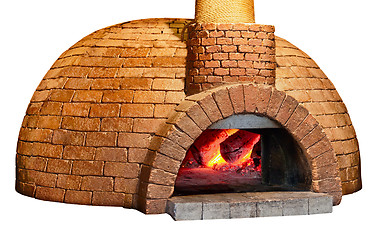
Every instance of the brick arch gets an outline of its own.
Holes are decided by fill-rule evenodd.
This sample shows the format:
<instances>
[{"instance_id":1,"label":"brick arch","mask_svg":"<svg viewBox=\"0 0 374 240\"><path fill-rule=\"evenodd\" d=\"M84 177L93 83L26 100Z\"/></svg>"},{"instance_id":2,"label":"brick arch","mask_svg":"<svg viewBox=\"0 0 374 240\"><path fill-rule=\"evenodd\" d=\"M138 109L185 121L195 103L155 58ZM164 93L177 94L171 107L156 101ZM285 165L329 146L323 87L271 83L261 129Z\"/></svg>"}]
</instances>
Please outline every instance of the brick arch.
<instances>
[{"instance_id":1,"label":"brick arch","mask_svg":"<svg viewBox=\"0 0 374 240\"><path fill-rule=\"evenodd\" d=\"M220 120L236 114L254 114L267 117L277 122L290 133L300 146L306 156L312 175L312 191L331 194L334 198L334 205L340 204L342 194L340 176L339 178L337 160L331 144L319 124L310 113L291 96L268 85L259 85L248 83L227 85L196 94L188 97L182 102L178 106L170 116L165 125L156 135L151 142L149 155L146 162L141 171L138 198L138 209L146 213L164 213L167 199L173 194L174 184L181 164L189 148L200 134L212 124Z\"/></svg>"}]
</instances>

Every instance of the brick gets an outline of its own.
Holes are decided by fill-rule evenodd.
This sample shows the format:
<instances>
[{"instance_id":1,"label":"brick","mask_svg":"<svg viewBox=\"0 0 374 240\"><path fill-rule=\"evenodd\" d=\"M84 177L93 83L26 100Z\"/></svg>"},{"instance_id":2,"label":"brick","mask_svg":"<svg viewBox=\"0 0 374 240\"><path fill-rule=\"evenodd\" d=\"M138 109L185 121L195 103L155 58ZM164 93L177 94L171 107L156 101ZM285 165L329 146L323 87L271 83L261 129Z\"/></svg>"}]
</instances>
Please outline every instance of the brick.
<instances>
[{"instance_id":1,"label":"brick","mask_svg":"<svg viewBox=\"0 0 374 240\"><path fill-rule=\"evenodd\" d=\"M84 178L83 176L81 188L82 190L95 191L113 191L113 185L114 187L113 179L110 177L103 177L89 176L85 176Z\"/></svg>"},{"instance_id":2,"label":"brick","mask_svg":"<svg viewBox=\"0 0 374 240\"><path fill-rule=\"evenodd\" d=\"M98 148L96 151L95 160L104 161L105 161L126 162L127 158L127 149L123 148L112 148L105 147L101 148Z\"/></svg>"},{"instance_id":3,"label":"brick","mask_svg":"<svg viewBox=\"0 0 374 240\"><path fill-rule=\"evenodd\" d=\"M212 123L209 119L208 117L203 110L200 105L193 105L187 112L188 116L200 127L200 129L204 130L209 127Z\"/></svg>"},{"instance_id":4,"label":"brick","mask_svg":"<svg viewBox=\"0 0 374 240\"><path fill-rule=\"evenodd\" d=\"M22 168L34 170L43 171L46 169L47 163L47 158L37 157L30 157L19 155L17 153L16 160L16 164L17 168Z\"/></svg>"},{"instance_id":5,"label":"brick","mask_svg":"<svg viewBox=\"0 0 374 240\"><path fill-rule=\"evenodd\" d=\"M89 113L90 108L90 104L88 103L64 103L64 105L62 111L62 115L67 116L74 116L87 117Z\"/></svg>"},{"instance_id":6,"label":"brick","mask_svg":"<svg viewBox=\"0 0 374 240\"><path fill-rule=\"evenodd\" d=\"M130 132L132 128L133 124L133 120L129 118L104 118L102 119L101 130L104 131L125 132Z\"/></svg>"},{"instance_id":7,"label":"brick","mask_svg":"<svg viewBox=\"0 0 374 240\"><path fill-rule=\"evenodd\" d=\"M65 195L64 202L69 203L76 204L89 205L91 204L92 196L92 192L84 191L67 190Z\"/></svg>"},{"instance_id":8,"label":"brick","mask_svg":"<svg viewBox=\"0 0 374 240\"><path fill-rule=\"evenodd\" d=\"M207 115L211 122L213 123L223 118L212 96L210 95L199 101L198 102L201 107Z\"/></svg>"},{"instance_id":9,"label":"brick","mask_svg":"<svg viewBox=\"0 0 374 240\"><path fill-rule=\"evenodd\" d=\"M91 108L89 116L92 117L117 117L119 116L120 108L120 104L99 104L91 106Z\"/></svg>"},{"instance_id":10,"label":"brick","mask_svg":"<svg viewBox=\"0 0 374 240\"><path fill-rule=\"evenodd\" d=\"M242 61L238 61L237 64L239 68L253 68L253 63L252 61L240 60ZM246 69L242 69L244 72L243 74L243 72L240 74L238 75L245 75L245 70Z\"/></svg>"},{"instance_id":11,"label":"brick","mask_svg":"<svg viewBox=\"0 0 374 240\"><path fill-rule=\"evenodd\" d=\"M91 89L96 90L112 90L119 89L120 87L120 83L119 79L93 79L92 82Z\"/></svg>"},{"instance_id":12,"label":"brick","mask_svg":"<svg viewBox=\"0 0 374 240\"><path fill-rule=\"evenodd\" d=\"M133 57L147 57L151 49L149 48L123 48L125 49L121 52L120 57L126 58Z\"/></svg>"},{"instance_id":13,"label":"brick","mask_svg":"<svg viewBox=\"0 0 374 240\"><path fill-rule=\"evenodd\" d=\"M63 146L61 145L54 145L46 143L39 143L35 142L33 145L33 155L36 156L46 157L55 158L59 158L62 156Z\"/></svg>"},{"instance_id":14,"label":"brick","mask_svg":"<svg viewBox=\"0 0 374 240\"><path fill-rule=\"evenodd\" d=\"M339 175L338 170L336 164L331 164L333 165L329 165L321 167L316 168L312 170L313 179L321 179L334 178Z\"/></svg>"},{"instance_id":15,"label":"brick","mask_svg":"<svg viewBox=\"0 0 374 240\"><path fill-rule=\"evenodd\" d=\"M215 100L221 112L223 117L225 118L232 115L234 112L231 102L230 96L229 95L227 89L223 89L213 93L213 97Z\"/></svg>"},{"instance_id":16,"label":"brick","mask_svg":"<svg viewBox=\"0 0 374 240\"><path fill-rule=\"evenodd\" d=\"M39 113L41 108L43 104L42 102L37 102L39 103L29 103L26 113L28 115L34 115Z\"/></svg>"},{"instance_id":17,"label":"brick","mask_svg":"<svg viewBox=\"0 0 374 240\"><path fill-rule=\"evenodd\" d=\"M115 180L114 189L116 192L120 192L133 194L137 193L137 189L138 179L131 179L116 177Z\"/></svg>"},{"instance_id":18,"label":"brick","mask_svg":"<svg viewBox=\"0 0 374 240\"><path fill-rule=\"evenodd\" d=\"M31 102L39 102L46 101L50 95L51 93L50 89L45 91L35 91L32 97Z\"/></svg>"},{"instance_id":19,"label":"brick","mask_svg":"<svg viewBox=\"0 0 374 240\"><path fill-rule=\"evenodd\" d=\"M62 103L58 102L44 102L42 106L41 105L40 114L43 115L61 115Z\"/></svg>"},{"instance_id":20,"label":"brick","mask_svg":"<svg viewBox=\"0 0 374 240\"><path fill-rule=\"evenodd\" d=\"M82 78L70 78L72 79L68 79L64 87L66 89L71 89L88 90L90 87L92 82L93 81L88 79Z\"/></svg>"},{"instance_id":21,"label":"brick","mask_svg":"<svg viewBox=\"0 0 374 240\"><path fill-rule=\"evenodd\" d=\"M306 119L300 124L294 132L294 134L297 138L301 140L304 137L315 128L318 124L318 122L314 119L312 115L308 115Z\"/></svg>"},{"instance_id":22,"label":"brick","mask_svg":"<svg viewBox=\"0 0 374 240\"><path fill-rule=\"evenodd\" d=\"M47 172L56 173L66 173L64 174L70 173L72 164L71 165L71 161L59 159L49 159L48 161Z\"/></svg>"},{"instance_id":23,"label":"brick","mask_svg":"<svg viewBox=\"0 0 374 240\"><path fill-rule=\"evenodd\" d=\"M259 89L254 85L244 85L244 89L245 105L245 111L251 113L255 112L256 108L257 95L259 94Z\"/></svg>"},{"instance_id":24,"label":"brick","mask_svg":"<svg viewBox=\"0 0 374 240\"><path fill-rule=\"evenodd\" d=\"M284 125L287 121L291 115L295 110L298 104L298 102L293 98L287 95L281 106L276 117L277 121Z\"/></svg>"},{"instance_id":25,"label":"brick","mask_svg":"<svg viewBox=\"0 0 374 240\"><path fill-rule=\"evenodd\" d=\"M77 175L94 175L98 176L103 175L104 162L98 161L90 161L84 160L86 161L73 161L72 174Z\"/></svg>"},{"instance_id":26,"label":"brick","mask_svg":"<svg viewBox=\"0 0 374 240\"><path fill-rule=\"evenodd\" d=\"M212 55L214 60L227 60L229 59L228 55L229 57L228 53L215 53Z\"/></svg>"},{"instance_id":27,"label":"brick","mask_svg":"<svg viewBox=\"0 0 374 240\"><path fill-rule=\"evenodd\" d=\"M139 174L140 168L139 169L139 164L133 163L126 163L110 162L106 162L104 168L104 176L120 177L129 178L137 178Z\"/></svg>"},{"instance_id":28,"label":"brick","mask_svg":"<svg viewBox=\"0 0 374 240\"><path fill-rule=\"evenodd\" d=\"M65 102L70 102L74 94L74 92L73 90L69 90L53 89L52 91L51 89L50 100L50 101Z\"/></svg>"},{"instance_id":29,"label":"brick","mask_svg":"<svg viewBox=\"0 0 374 240\"><path fill-rule=\"evenodd\" d=\"M87 132L86 142L86 146L100 147L111 146L115 146L116 144L117 137L117 133L111 132L89 132L88 134Z\"/></svg>"},{"instance_id":30,"label":"brick","mask_svg":"<svg viewBox=\"0 0 374 240\"><path fill-rule=\"evenodd\" d=\"M155 119L139 118L135 118L134 121L133 132L148 133L155 133L162 125L163 127L163 123L165 123L165 119Z\"/></svg>"},{"instance_id":31,"label":"brick","mask_svg":"<svg viewBox=\"0 0 374 240\"><path fill-rule=\"evenodd\" d=\"M31 170L23 170L23 174L24 173L27 175L25 177L21 177L20 180L26 182L35 183L35 185L40 186L51 187L55 187L56 183L57 175L55 174L50 173L42 172Z\"/></svg>"},{"instance_id":32,"label":"brick","mask_svg":"<svg viewBox=\"0 0 374 240\"><path fill-rule=\"evenodd\" d=\"M132 203L132 195L130 194L119 193L109 192L93 192L92 204L94 205L107 206L118 206L131 207Z\"/></svg>"},{"instance_id":33,"label":"brick","mask_svg":"<svg viewBox=\"0 0 374 240\"><path fill-rule=\"evenodd\" d=\"M103 97L102 102L109 103L118 103L131 102L133 98L134 94L134 91L130 90L119 90L117 91L105 91Z\"/></svg>"},{"instance_id":34,"label":"brick","mask_svg":"<svg viewBox=\"0 0 374 240\"><path fill-rule=\"evenodd\" d=\"M94 158L95 148L90 147L72 146L66 146L64 150L63 157L64 159L83 160L93 160Z\"/></svg>"},{"instance_id":35,"label":"brick","mask_svg":"<svg viewBox=\"0 0 374 240\"><path fill-rule=\"evenodd\" d=\"M264 114L267 111L268 107L272 92L273 89L270 87L265 87L259 90L260 92L257 96L257 105L256 103L257 112Z\"/></svg>"},{"instance_id":36,"label":"brick","mask_svg":"<svg viewBox=\"0 0 374 240\"><path fill-rule=\"evenodd\" d=\"M93 67L92 71L90 71L87 77L92 78L113 78L116 76L118 69L118 68L99 67Z\"/></svg>"},{"instance_id":37,"label":"brick","mask_svg":"<svg viewBox=\"0 0 374 240\"><path fill-rule=\"evenodd\" d=\"M121 112L120 116L123 117L153 117L154 113L154 105L152 104L122 104L121 107ZM161 106L163 105L158 105Z\"/></svg>"},{"instance_id":38,"label":"brick","mask_svg":"<svg viewBox=\"0 0 374 240\"><path fill-rule=\"evenodd\" d=\"M33 145L34 145L33 143L18 141L17 148L17 153L25 155L32 155L33 151Z\"/></svg>"},{"instance_id":39,"label":"brick","mask_svg":"<svg viewBox=\"0 0 374 240\"><path fill-rule=\"evenodd\" d=\"M220 67L220 61L206 61L205 63L205 67L208 68L216 68Z\"/></svg>"},{"instance_id":40,"label":"brick","mask_svg":"<svg viewBox=\"0 0 374 240\"><path fill-rule=\"evenodd\" d=\"M178 104L184 99L186 95L185 95L184 91L180 92L176 92L168 91L166 94L165 99L165 103L171 103Z\"/></svg>"},{"instance_id":41,"label":"brick","mask_svg":"<svg viewBox=\"0 0 374 240\"><path fill-rule=\"evenodd\" d=\"M39 185L36 189L35 196L35 198L43 200L58 202L63 202L65 191L65 190L57 188L41 187Z\"/></svg>"},{"instance_id":42,"label":"brick","mask_svg":"<svg viewBox=\"0 0 374 240\"><path fill-rule=\"evenodd\" d=\"M161 79L155 78L157 79L154 79L152 87L153 90L164 90L169 91L167 90L179 91L184 90L184 81L181 79Z\"/></svg>"},{"instance_id":43,"label":"brick","mask_svg":"<svg viewBox=\"0 0 374 240\"><path fill-rule=\"evenodd\" d=\"M38 128L54 129L58 129L60 125L61 121L62 118L59 116L39 116L37 124Z\"/></svg>"},{"instance_id":44,"label":"brick","mask_svg":"<svg viewBox=\"0 0 374 240\"><path fill-rule=\"evenodd\" d=\"M48 129L35 129L25 128L21 128L19 136L20 141L21 140L28 141L32 141L32 142L36 141L41 142L47 142L45 143L51 142L52 136L53 131Z\"/></svg>"},{"instance_id":45,"label":"brick","mask_svg":"<svg viewBox=\"0 0 374 240\"><path fill-rule=\"evenodd\" d=\"M325 137L315 144L309 148L307 149L307 153L309 154L311 158L315 158L323 153L324 153L332 149L332 147L327 137Z\"/></svg>"},{"instance_id":46,"label":"brick","mask_svg":"<svg viewBox=\"0 0 374 240\"><path fill-rule=\"evenodd\" d=\"M189 116L185 114L180 119L176 124L177 126L193 139L195 139L200 135L202 131L193 121Z\"/></svg>"},{"instance_id":47,"label":"brick","mask_svg":"<svg viewBox=\"0 0 374 240\"><path fill-rule=\"evenodd\" d=\"M230 71L230 75L233 76L242 76L246 74L246 70L245 69L237 68L231 68Z\"/></svg>"},{"instance_id":48,"label":"brick","mask_svg":"<svg viewBox=\"0 0 374 240\"><path fill-rule=\"evenodd\" d=\"M240 60L244 59L244 54L242 53L229 53L229 59L232 60Z\"/></svg>"},{"instance_id":49,"label":"brick","mask_svg":"<svg viewBox=\"0 0 374 240\"><path fill-rule=\"evenodd\" d=\"M213 55L215 54L219 54L217 53L202 53L204 54L199 54L198 57L198 59L202 61L206 61L214 59Z\"/></svg>"},{"instance_id":50,"label":"brick","mask_svg":"<svg viewBox=\"0 0 374 240\"><path fill-rule=\"evenodd\" d=\"M234 60L225 60L221 62L222 66L222 67L227 68L234 68L238 67L238 62Z\"/></svg>"},{"instance_id":51,"label":"brick","mask_svg":"<svg viewBox=\"0 0 374 240\"><path fill-rule=\"evenodd\" d=\"M216 38L202 38L201 40L201 44L204 46L215 45L216 43Z\"/></svg>"},{"instance_id":52,"label":"brick","mask_svg":"<svg viewBox=\"0 0 374 240\"><path fill-rule=\"evenodd\" d=\"M154 160L154 162L153 167L167 171L171 173L177 174L179 170L181 162L176 160L160 153L156 153Z\"/></svg>"},{"instance_id":53,"label":"brick","mask_svg":"<svg viewBox=\"0 0 374 240\"><path fill-rule=\"evenodd\" d=\"M153 168L150 170L149 181L151 183L152 183L169 186L174 186L176 177L177 177L176 175L159 169Z\"/></svg>"},{"instance_id":54,"label":"brick","mask_svg":"<svg viewBox=\"0 0 374 240\"><path fill-rule=\"evenodd\" d=\"M163 103L165 98L165 92L163 91L136 91L134 95L134 102L137 103Z\"/></svg>"},{"instance_id":55,"label":"brick","mask_svg":"<svg viewBox=\"0 0 374 240\"><path fill-rule=\"evenodd\" d=\"M233 42L232 38L225 38L221 37L223 38L217 38L217 40L216 40L218 45L231 45Z\"/></svg>"},{"instance_id":56,"label":"brick","mask_svg":"<svg viewBox=\"0 0 374 240\"><path fill-rule=\"evenodd\" d=\"M102 91L90 90L79 90L75 92L73 99L74 102L92 102L96 103L101 101L103 93Z\"/></svg>"},{"instance_id":57,"label":"brick","mask_svg":"<svg viewBox=\"0 0 374 240\"><path fill-rule=\"evenodd\" d=\"M230 72L228 68L215 68L214 70L214 74L219 76L223 76L231 74L230 73Z\"/></svg>"},{"instance_id":58,"label":"brick","mask_svg":"<svg viewBox=\"0 0 374 240\"><path fill-rule=\"evenodd\" d=\"M123 65L121 66L126 68L129 67L151 67L152 65L152 59L146 58L125 58L123 61Z\"/></svg>"},{"instance_id":59,"label":"brick","mask_svg":"<svg viewBox=\"0 0 374 240\"><path fill-rule=\"evenodd\" d=\"M62 128L69 130L86 131L99 131L100 129L100 119L85 118L73 117L64 117L62 121Z\"/></svg>"},{"instance_id":60,"label":"brick","mask_svg":"<svg viewBox=\"0 0 374 240\"><path fill-rule=\"evenodd\" d=\"M132 133L120 133L118 139L118 146L123 147L128 147L147 148L149 145L151 140L151 136L150 134Z\"/></svg>"},{"instance_id":61,"label":"brick","mask_svg":"<svg viewBox=\"0 0 374 240\"><path fill-rule=\"evenodd\" d=\"M148 184L147 198L151 198L158 199L168 198L172 195L173 191L174 188L171 186L167 186L152 184Z\"/></svg>"},{"instance_id":62,"label":"brick","mask_svg":"<svg viewBox=\"0 0 374 240\"><path fill-rule=\"evenodd\" d=\"M291 116L285 126L291 132L295 131L296 129L309 114L309 113L305 108L300 105L298 105L295 111Z\"/></svg>"},{"instance_id":63,"label":"brick","mask_svg":"<svg viewBox=\"0 0 374 240\"><path fill-rule=\"evenodd\" d=\"M156 104L154 110L154 117L157 118L167 118L171 111L173 111L175 109L175 105L173 104Z\"/></svg>"},{"instance_id":64,"label":"brick","mask_svg":"<svg viewBox=\"0 0 374 240\"><path fill-rule=\"evenodd\" d=\"M308 148L319 141L320 140L326 136L323 130L320 126L317 126L301 140L301 144L306 148Z\"/></svg>"},{"instance_id":65,"label":"brick","mask_svg":"<svg viewBox=\"0 0 374 240\"><path fill-rule=\"evenodd\" d=\"M165 155L178 161L182 161L185 156L186 150L176 143L171 141L171 140L161 137L155 137L153 142L152 143L149 148L152 150L160 152L160 153Z\"/></svg>"},{"instance_id":66,"label":"brick","mask_svg":"<svg viewBox=\"0 0 374 240\"><path fill-rule=\"evenodd\" d=\"M241 85L237 85L239 86L228 87L228 90L231 101L233 108L233 109L236 114L244 112L244 107L245 109L244 102L244 98L243 91L244 93L243 86Z\"/></svg>"},{"instance_id":67,"label":"brick","mask_svg":"<svg viewBox=\"0 0 374 240\"><path fill-rule=\"evenodd\" d=\"M150 90L153 82L151 78L125 78L120 80L120 88L122 89L141 90Z\"/></svg>"},{"instance_id":68,"label":"brick","mask_svg":"<svg viewBox=\"0 0 374 240\"><path fill-rule=\"evenodd\" d=\"M242 52L241 50L240 50L243 45L247 45L248 43L248 39L244 38L242 38L240 37L241 33L238 33L238 37L233 38L233 44L235 45L239 45L239 51Z\"/></svg>"},{"instance_id":69,"label":"brick","mask_svg":"<svg viewBox=\"0 0 374 240\"><path fill-rule=\"evenodd\" d=\"M53 132L53 136L52 143L56 144L69 145L83 145L84 141L85 134L80 132L70 131L66 130L62 130L58 129L60 130L56 130Z\"/></svg>"},{"instance_id":70,"label":"brick","mask_svg":"<svg viewBox=\"0 0 374 240\"><path fill-rule=\"evenodd\" d=\"M128 153L128 162L135 163L144 163L145 160L148 153L148 149L136 148L129 148Z\"/></svg>"},{"instance_id":71,"label":"brick","mask_svg":"<svg viewBox=\"0 0 374 240\"><path fill-rule=\"evenodd\" d=\"M59 174L58 176L57 183L57 187L66 189L79 190L81 185L82 177L80 176L71 175L67 175Z\"/></svg>"}]
</instances>

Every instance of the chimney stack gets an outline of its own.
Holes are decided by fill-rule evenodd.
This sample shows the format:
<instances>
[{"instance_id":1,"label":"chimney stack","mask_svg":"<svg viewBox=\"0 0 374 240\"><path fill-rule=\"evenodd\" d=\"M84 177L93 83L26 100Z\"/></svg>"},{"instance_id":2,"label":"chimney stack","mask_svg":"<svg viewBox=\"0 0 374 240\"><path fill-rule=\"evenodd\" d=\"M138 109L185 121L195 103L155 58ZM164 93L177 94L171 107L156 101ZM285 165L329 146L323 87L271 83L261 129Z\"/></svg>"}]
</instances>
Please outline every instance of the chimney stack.
<instances>
[{"instance_id":1,"label":"chimney stack","mask_svg":"<svg viewBox=\"0 0 374 240\"><path fill-rule=\"evenodd\" d=\"M189 38L187 42L188 50L187 64L188 72L186 91L187 95L191 95L218 86L228 83L245 82L252 82L258 84L265 84L274 85L276 64L275 59L275 45L274 26L257 24L254 23L253 0L196 0L196 16L195 23L191 24L188 29Z\"/></svg>"}]
</instances>

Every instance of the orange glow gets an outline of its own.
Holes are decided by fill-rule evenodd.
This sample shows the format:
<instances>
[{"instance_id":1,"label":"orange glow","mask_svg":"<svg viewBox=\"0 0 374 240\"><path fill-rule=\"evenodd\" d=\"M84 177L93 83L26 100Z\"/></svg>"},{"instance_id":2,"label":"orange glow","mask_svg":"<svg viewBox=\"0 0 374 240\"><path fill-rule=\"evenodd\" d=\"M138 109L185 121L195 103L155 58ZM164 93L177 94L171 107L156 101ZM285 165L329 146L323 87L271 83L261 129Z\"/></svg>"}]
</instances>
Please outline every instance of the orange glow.
<instances>
[{"instance_id":1,"label":"orange glow","mask_svg":"<svg viewBox=\"0 0 374 240\"><path fill-rule=\"evenodd\" d=\"M233 164L231 164L225 161L220 152L220 150L219 148L216 154L206 165L207 167L211 168L218 169L225 166L232 165L240 165L246 163L251 158L252 150L254 149L251 149L249 153L248 153L242 158L237 161ZM225 132L230 136L238 132L240 130L238 129L226 129ZM251 163L248 163L248 167L250 164Z\"/></svg>"}]
</instances>

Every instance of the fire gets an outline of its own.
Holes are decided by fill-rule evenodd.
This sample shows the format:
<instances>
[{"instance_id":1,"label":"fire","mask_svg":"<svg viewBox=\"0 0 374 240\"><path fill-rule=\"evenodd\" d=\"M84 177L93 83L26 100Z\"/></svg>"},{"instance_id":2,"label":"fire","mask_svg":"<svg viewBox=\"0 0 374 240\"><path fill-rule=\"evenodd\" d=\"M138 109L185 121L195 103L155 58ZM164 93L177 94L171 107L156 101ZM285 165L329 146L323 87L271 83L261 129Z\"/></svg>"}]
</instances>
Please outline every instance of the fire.
<instances>
[{"instance_id":1,"label":"fire","mask_svg":"<svg viewBox=\"0 0 374 240\"><path fill-rule=\"evenodd\" d=\"M182 167L189 168L209 168L218 171L226 171L231 170L240 173L248 171L260 171L260 159L261 157L256 154L260 150L258 145L256 151L253 151L256 145L260 140L260 135L249 131L236 129L222 129L218 130L208 130L204 131L191 147L187 154L185 159L182 164Z\"/></svg>"}]
</instances>

